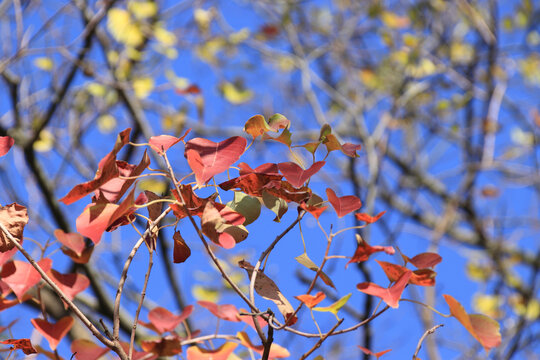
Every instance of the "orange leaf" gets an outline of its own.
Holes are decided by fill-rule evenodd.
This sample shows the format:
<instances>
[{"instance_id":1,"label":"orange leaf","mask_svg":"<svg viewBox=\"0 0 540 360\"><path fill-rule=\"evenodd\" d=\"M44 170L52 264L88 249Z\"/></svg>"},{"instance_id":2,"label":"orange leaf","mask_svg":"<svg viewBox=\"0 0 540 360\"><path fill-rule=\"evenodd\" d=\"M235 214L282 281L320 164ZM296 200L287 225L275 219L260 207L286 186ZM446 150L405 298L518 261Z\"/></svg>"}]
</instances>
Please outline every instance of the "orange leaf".
<instances>
[{"instance_id":1,"label":"orange leaf","mask_svg":"<svg viewBox=\"0 0 540 360\"><path fill-rule=\"evenodd\" d=\"M415 267L419 268L433 268L442 261L442 257L435 253L430 252L426 252L417 255L412 258L406 257L405 261L412 263Z\"/></svg>"},{"instance_id":2,"label":"orange leaf","mask_svg":"<svg viewBox=\"0 0 540 360\"><path fill-rule=\"evenodd\" d=\"M479 314L473 314L469 315L458 301L451 296L445 294L444 297L450 309L451 315L457 319L467 330L483 347L487 353L491 348L499 346L501 342L500 325L494 320L487 316Z\"/></svg>"},{"instance_id":3,"label":"orange leaf","mask_svg":"<svg viewBox=\"0 0 540 360\"><path fill-rule=\"evenodd\" d=\"M356 213L355 215L357 219L357 220L366 222L366 223L370 224L375 222L381 218L385 213L387 211L383 211L381 212L375 216L372 216L365 213Z\"/></svg>"},{"instance_id":4,"label":"orange leaf","mask_svg":"<svg viewBox=\"0 0 540 360\"><path fill-rule=\"evenodd\" d=\"M55 350L60 342L65 336L74 324L74 319L70 316L66 316L59 320L54 324L47 321L39 318L31 319L31 322L38 331L48 340L51 350Z\"/></svg>"},{"instance_id":5,"label":"orange leaf","mask_svg":"<svg viewBox=\"0 0 540 360\"><path fill-rule=\"evenodd\" d=\"M236 348L238 344L231 342L227 342L218 348L213 350L205 349L201 348L197 346L192 346L188 348L186 352L187 360L227 360L229 356Z\"/></svg>"},{"instance_id":6,"label":"orange leaf","mask_svg":"<svg viewBox=\"0 0 540 360\"><path fill-rule=\"evenodd\" d=\"M23 300L23 296L30 288L39 283L41 279L41 275L36 271L32 265L26 262L16 260L7 263L3 266L0 275L2 279L13 291L21 303ZM52 265L52 259L44 258L37 263L45 272L49 271Z\"/></svg>"},{"instance_id":7,"label":"orange leaf","mask_svg":"<svg viewBox=\"0 0 540 360\"><path fill-rule=\"evenodd\" d=\"M401 295L407 284L409 280L412 275L412 271L409 270L401 276L395 284L389 288L383 288L376 284L367 282L361 283L357 285L358 290L367 294L379 297L389 306L393 308L398 308Z\"/></svg>"},{"instance_id":8,"label":"orange leaf","mask_svg":"<svg viewBox=\"0 0 540 360\"><path fill-rule=\"evenodd\" d=\"M356 250L353 256L350 261L346 264L346 268L350 263L357 263L365 261L370 257L373 253L383 251L392 256L395 252L394 248L390 246L371 246L367 243L357 234L356 237L357 237L358 245Z\"/></svg>"},{"instance_id":9,"label":"orange leaf","mask_svg":"<svg viewBox=\"0 0 540 360\"><path fill-rule=\"evenodd\" d=\"M239 312L235 306L231 304L218 305L212 302L208 301L198 301L197 303L201 306L207 309L215 316L221 319L235 322L239 322Z\"/></svg>"},{"instance_id":10,"label":"orange leaf","mask_svg":"<svg viewBox=\"0 0 540 360\"><path fill-rule=\"evenodd\" d=\"M58 229L53 232L58 241L63 245L74 252L79 256L81 256L86 246L83 236L78 233L65 233L62 229Z\"/></svg>"},{"instance_id":11,"label":"orange leaf","mask_svg":"<svg viewBox=\"0 0 540 360\"><path fill-rule=\"evenodd\" d=\"M434 286L436 273L430 269L421 269L413 271L411 278L409 280L409 284L412 284L422 286ZM390 281L393 282L397 281L403 274L410 270L405 267L395 264L382 261L375 260L381 267Z\"/></svg>"},{"instance_id":12,"label":"orange leaf","mask_svg":"<svg viewBox=\"0 0 540 360\"><path fill-rule=\"evenodd\" d=\"M37 352L32 345L30 339L9 339L1 341L0 342L2 344L4 344L13 345L13 349L15 349L22 350L24 354L28 355L37 353Z\"/></svg>"},{"instance_id":13,"label":"orange leaf","mask_svg":"<svg viewBox=\"0 0 540 360\"><path fill-rule=\"evenodd\" d=\"M140 324L155 331L160 334L167 332L172 331L181 323L189 317L193 311L193 305L189 305L184 308L183 312L179 315L175 315L168 310L161 307L157 307L151 310L148 314L149 324L142 321L139 321Z\"/></svg>"},{"instance_id":14,"label":"orange leaf","mask_svg":"<svg viewBox=\"0 0 540 360\"><path fill-rule=\"evenodd\" d=\"M378 359L383 355L391 351L391 349L388 349L380 352L374 353L370 350L366 348L359 346L358 347L359 349L366 354L369 355L375 356Z\"/></svg>"},{"instance_id":15,"label":"orange leaf","mask_svg":"<svg viewBox=\"0 0 540 360\"><path fill-rule=\"evenodd\" d=\"M313 296L314 295L307 294L296 296L294 297L304 303L307 307L311 309L320 303L326 296L323 292L318 292L317 294Z\"/></svg>"},{"instance_id":16,"label":"orange leaf","mask_svg":"<svg viewBox=\"0 0 540 360\"><path fill-rule=\"evenodd\" d=\"M180 339L175 335L171 335L169 336L163 337L157 340L147 341L142 341L141 346L144 351L153 353L159 356L173 356L178 354L182 352L182 349Z\"/></svg>"},{"instance_id":17,"label":"orange leaf","mask_svg":"<svg viewBox=\"0 0 540 360\"><path fill-rule=\"evenodd\" d=\"M66 296L69 300L73 300L77 294L83 291L90 285L90 281L85 275L77 273L66 274L62 274L52 268L49 273L51 278L62 291Z\"/></svg>"},{"instance_id":18,"label":"orange leaf","mask_svg":"<svg viewBox=\"0 0 540 360\"><path fill-rule=\"evenodd\" d=\"M102 347L97 345L91 341L84 339L77 339L72 342L71 347L71 351L74 355L75 359L80 360L95 360L99 359L109 351L110 349L106 347Z\"/></svg>"},{"instance_id":19,"label":"orange leaf","mask_svg":"<svg viewBox=\"0 0 540 360\"><path fill-rule=\"evenodd\" d=\"M248 335L244 332L240 332L236 334L240 340L242 345L260 354L262 354L264 350L264 345L255 346L250 340ZM270 348L269 359L278 358L285 358L291 356L288 350L275 343L272 343Z\"/></svg>"}]
</instances>

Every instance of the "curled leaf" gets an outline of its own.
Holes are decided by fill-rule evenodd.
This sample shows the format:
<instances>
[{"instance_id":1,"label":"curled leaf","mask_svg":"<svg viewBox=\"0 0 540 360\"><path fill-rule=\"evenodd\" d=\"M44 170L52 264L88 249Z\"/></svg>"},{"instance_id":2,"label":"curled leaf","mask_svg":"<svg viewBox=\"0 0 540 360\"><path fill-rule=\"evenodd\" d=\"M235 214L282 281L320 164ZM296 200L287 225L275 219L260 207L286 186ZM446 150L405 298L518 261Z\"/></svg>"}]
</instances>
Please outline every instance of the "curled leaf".
<instances>
[{"instance_id":1,"label":"curled leaf","mask_svg":"<svg viewBox=\"0 0 540 360\"><path fill-rule=\"evenodd\" d=\"M23 231L25 226L28 222L28 216L26 207L15 203L4 206L0 206L0 222L8 231L11 235L21 243L23 240ZM7 236L1 229L0 232L0 252L5 252L13 249L15 245Z\"/></svg>"},{"instance_id":2,"label":"curled leaf","mask_svg":"<svg viewBox=\"0 0 540 360\"><path fill-rule=\"evenodd\" d=\"M350 263L357 263L365 261L370 257L373 253L382 251L392 256L395 252L394 248L390 246L371 246L362 239L360 235L356 234L357 242L358 240L358 245L356 250L353 256L350 261L346 264L346 268Z\"/></svg>"},{"instance_id":3,"label":"curled leaf","mask_svg":"<svg viewBox=\"0 0 540 360\"><path fill-rule=\"evenodd\" d=\"M327 187L326 192L327 196L330 203L335 210L339 218L343 217L348 214L360 208L362 204L359 198L353 195L345 196L341 197L337 197L336 193L331 189Z\"/></svg>"},{"instance_id":4,"label":"curled leaf","mask_svg":"<svg viewBox=\"0 0 540 360\"><path fill-rule=\"evenodd\" d=\"M403 291L408 283L410 278L412 275L412 271L408 270L396 281L396 283L389 288L383 288L376 284L368 282L364 282L357 285L358 290L367 294L379 297L389 306L393 308L398 308L401 295Z\"/></svg>"},{"instance_id":5,"label":"curled leaf","mask_svg":"<svg viewBox=\"0 0 540 360\"><path fill-rule=\"evenodd\" d=\"M323 292L319 292L315 295L305 294L296 296L294 297L303 303L307 306L307 307L311 309L320 303L326 296Z\"/></svg>"},{"instance_id":6,"label":"curled leaf","mask_svg":"<svg viewBox=\"0 0 540 360\"><path fill-rule=\"evenodd\" d=\"M366 223L370 224L375 222L381 218L386 212L387 211L383 211L381 212L375 216L372 216L365 213L356 213L355 215L357 220L366 222Z\"/></svg>"},{"instance_id":7,"label":"curled leaf","mask_svg":"<svg viewBox=\"0 0 540 360\"><path fill-rule=\"evenodd\" d=\"M4 340L0 341L1 344L13 345L13 349L22 350L24 354L29 355L37 353L36 348L35 350L33 346L31 343L30 339L6 339L8 340Z\"/></svg>"}]
</instances>

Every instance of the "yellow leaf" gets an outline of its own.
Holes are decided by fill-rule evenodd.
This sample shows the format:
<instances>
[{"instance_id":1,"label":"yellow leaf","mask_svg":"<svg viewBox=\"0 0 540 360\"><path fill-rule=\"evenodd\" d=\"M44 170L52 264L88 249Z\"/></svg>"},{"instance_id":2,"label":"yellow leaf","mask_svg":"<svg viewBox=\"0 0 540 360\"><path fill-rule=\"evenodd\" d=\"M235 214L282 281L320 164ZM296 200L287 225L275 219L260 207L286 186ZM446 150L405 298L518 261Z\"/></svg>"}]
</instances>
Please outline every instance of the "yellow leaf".
<instances>
[{"instance_id":1,"label":"yellow leaf","mask_svg":"<svg viewBox=\"0 0 540 360\"><path fill-rule=\"evenodd\" d=\"M111 115L109 114L105 114L100 116L99 116L97 120L97 125L100 132L105 134L108 133L112 132L116 127L117 123L116 119Z\"/></svg>"},{"instance_id":2,"label":"yellow leaf","mask_svg":"<svg viewBox=\"0 0 540 360\"><path fill-rule=\"evenodd\" d=\"M33 145L34 150L38 152L47 152L51 150L54 144L54 137L52 133L45 129L40 132L38 140L35 141Z\"/></svg>"},{"instance_id":3,"label":"yellow leaf","mask_svg":"<svg viewBox=\"0 0 540 360\"><path fill-rule=\"evenodd\" d=\"M106 93L106 87L103 85L94 82L90 82L92 83L87 84L86 89L90 95L97 97L104 97Z\"/></svg>"},{"instance_id":4,"label":"yellow leaf","mask_svg":"<svg viewBox=\"0 0 540 360\"><path fill-rule=\"evenodd\" d=\"M335 302L329 306L325 307L317 307L313 308L314 311L325 312L330 312L332 313L338 318L337 314L340 309L346 304L350 297L351 297L352 293L349 293Z\"/></svg>"},{"instance_id":5,"label":"yellow leaf","mask_svg":"<svg viewBox=\"0 0 540 360\"><path fill-rule=\"evenodd\" d=\"M194 10L194 19L198 26L202 29L207 29L212 19L212 14L211 10L206 10L199 8L198 8Z\"/></svg>"},{"instance_id":6,"label":"yellow leaf","mask_svg":"<svg viewBox=\"0 0 540 360\"><path fill-rule=\"evenodd\" d=\"M499 296L481 294L474 296L473 303L473 308L476 312L484 314L493 318L498 318L502 316L502 313L500 309L502 302Z\"/></svg>"},{"instance_id":7,"label":"yellow leaf","mask_svg":"<svg viewBox=\"0 0 540 360\"><path fill-rule=\"evenodd\" d=\"M293 70L295 66L295 63L293 58L289 56L279 56L277 60L277 65L280 70L284 72L289 72Z\"/></svg>"},{"instance_id":8,"label":"yellow leaf","mask_svg":"<svg viewBox=\"0 0 540 360\"><path fill-rule=\"evenodd\" d=\"M538 299L532 298L526 303L522 297L518 295L510 297L509 304L517 315L524 316L529 320L536 320L540 315L540 302Z\"/></svg>"},{"instance_id":9,"label":"yellow leaf","mask_svg":"<svg viewBox=\"0 0 540 360\"><path fill-rule=\"evenodd\" d=\"M485 266L479 264L477 263L471 262L467 264L466 269L467 276L473 280L478 281L486 281L490 277L492 272L491 269Z\"/></svg>"},{"instance_id":10,"label":"yellow leaf","mask_svg":"<svg viewBox=\"0 0 540 360\"><path fill-rule=\"evenodd\" d=\"M410 21L408 17L404 16L400 16L392 12L384 11L381 17L382 23L392 29L401 29L407 27L410 23Z\"/></svg>"},{"instance_id":11,"label":"yellow leaf","mask_svg":"<svg viewBox=\"0 0 540 360\"><path fill-rule=\"evenodd\" d=\"M141 98L145 98L150 94L154 87L154 79L149 77L146 77L142 78L138 78L133 80L133 87L135 94L136 97Z\"/></svg>"},{"instance_id":12,"label":"yellow leaf","mask_svg":"<svg viewBox=\"0 0 540 360\"><path fill-rule=\"evenodd\" d=\"M202 60L208 63L213 63L217 60L215 58L218 52L223 49L226 44L225 40L221 37L217 37L207 41L203 44L197 47L195 50L196 55Z\"/></svg>"},{"instance_id":13,"label":"yellow leaf","mask_svg":"<svg viewBox=\"0 0 540 360\"><path fill-rule=\"evenodd\" d=\"M246 102L250 100L253 96L253 92L248 89L241 89L237 88L234 84L229 82L225 82L222 86L222 91L224 96L226 100L233 104L238 105Z\"/></svg>"},{"instance_id":14,"label":"yellow leaf","mask_svg":"<svg viewBox=\"0 0 540 360\"><path fill-rule=\"evenodd\" d=\"M161 27L156 27L154 30L154 35L155 37L162 45L167 47L175 45L175 44L177 40L176 36L171 32Z\"/></svg>"},{"instance_id":15,"label":"yellow leaf","mask_svg":"<svg viewBox=\"0 0 540 360\"><path fill-rule=\"evenodd\" d=\"M229 41L233 44L238 44L244 41L249 38L250 33L249 29L245 28L242 29L229 35Z\"/></svg>"},{"instance_id":16,"label":"yellow leaf","mask_svg":"<svg viewBox=\"0 0 540 360\"><path fill-rule=\"evenodd\" d=\"M471 44L458 42L452 42L450 49L450 58L454 63L463 64L468 64L473 60L474 56L474 49Z\"/></svg>"},{"instance_id":17,"label":"yellow leaf","mask_svg":"<svg viewBox=\"0 0 540 360\"><path fill-rule=\"evenodd\" d=\"M187 78L179 77L171 70L165 70L165 75L167 79L175 88L180 89L184 89L188 87L191 83Z\"/></svg>"},{"instance_id":18,"label":"yellow leaf","mask_svg":"<svg viewBox=\"0 0 540 360\"><path fill-rule=\"evenodd\" d=\"M135 23L128 12L122 9L114 8L110 10L109 9L107 27L114 39L126 45L137 47L144 41L144 36L138 24Z\"/></svg>"},{"instance_id":19,"label":"yellow leaf","mask_svg":"<svg viewBox=\"0 0 540 360\"><path fill-rule=\"evenodd\" d=\"M45 71L50 71L52 70L54 65L52 60L50 58L46 57L39 57L34 60L34 65L38 68Z\"/></svg>"},{"instance_id":20,"label":"yellow leaf","mask_svg":"<svg viewBox=\"0 0 540 360\"><path fill-rule=\"evenodd\" d=\"M157 4L155 2L145 1L130 1L128 4L128 10L138 19L143 19L152 17L156 15L158 10Z\"/></svg>"},{"instance_id":21,"label":"yellow leaf","mask_svg":"<svg viewBox=\"0 0 540 360\"><path fill-rule=\"evenodd\" d=\"M166 192L168 187L167 183L164 182L154 178L148 178L141 180L138 182L138 186L141 191L147 190L159 195L160 194L162 194Z\"/></svg>"},{"instance_id":22,"label":"yellow leaf","mask_svg":"<svg viewBox=\"0 0 540 360\"><path fill-rule=\"evenodd\" d=\"M199 300L208 301L216 303L219 299L220 297L220 293L218 290L214 289L206 288L202 286L198 285L194 285L192 289L192 295L193 295L195 299Z\"/></svg>"}]
</instances>

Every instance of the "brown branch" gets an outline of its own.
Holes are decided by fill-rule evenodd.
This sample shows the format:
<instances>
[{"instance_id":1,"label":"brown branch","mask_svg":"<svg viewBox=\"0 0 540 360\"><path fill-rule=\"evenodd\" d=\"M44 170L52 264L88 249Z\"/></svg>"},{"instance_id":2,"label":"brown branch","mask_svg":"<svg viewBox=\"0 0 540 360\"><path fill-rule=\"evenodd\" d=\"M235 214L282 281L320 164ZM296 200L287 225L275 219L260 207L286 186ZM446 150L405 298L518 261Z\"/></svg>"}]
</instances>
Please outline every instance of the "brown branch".
<instances>
[{"instance_id":1,"label":"brown branch","mask_svg":"<svg viewBox=\"0 0 540 360\"><path fill-rule=\"evenodd\" d=\"M444 326L443 324L439 324L427 330L420 339L417 345L415 353L414 353L412 358L413 360L417 360L418 359L417 356L421 348L422 344L422 343L427 336L434 333L437 328Z\"/></svg>"}]
</instances>

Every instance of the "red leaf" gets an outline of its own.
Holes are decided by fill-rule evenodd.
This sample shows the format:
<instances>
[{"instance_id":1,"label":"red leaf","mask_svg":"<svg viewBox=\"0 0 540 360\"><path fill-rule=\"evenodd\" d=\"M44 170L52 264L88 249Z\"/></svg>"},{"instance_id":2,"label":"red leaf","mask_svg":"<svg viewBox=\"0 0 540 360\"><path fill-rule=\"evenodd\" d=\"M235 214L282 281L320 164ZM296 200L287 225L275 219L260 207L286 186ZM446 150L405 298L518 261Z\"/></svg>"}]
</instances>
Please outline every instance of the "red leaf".
<instances>
[{"instance_id":1,"label":"red leaf","mask_svg":"<svg viewBox=\"0 0 540 360\"><path fill-rule=\"evenodd\" d=\"M409 280L409 284L412 284L422 286L434 286L436 273L430 269L421 269L413 271L411 278ZM401 276L409 270L405 267L399 265L386 262L382 261L375 260L381 267L390 281L393 282L397 281Z\"/></svg>"},{"instance_id":2,"label":"red leaf","mask_svg":"<svg viewBox=\"0 0 540 360\"><path fill-rule=\"evenodd\" d=\"M240 176L252 173L256 173L270 175L278 175L280 180L281 178L279 171L278 165L274 163L266 163L261 165L254 169L253 169L247 164L243 162L238 164L239 169L239 174Z\"/></svg>"},{"instance_id":3,"label":"red leaf","mask_svg":"<svg viewBox=\"0 0 540 360\"><path fill-rule=\"evenodd\" d=\"M191 168L194 172L198 185L206 184L213 176L228 170L231 165L237 161L244 152L247 143L246 138L235 136L218 143L202 138L195 138L187 142L185 146L185 155Z\"/></svg>"},{"instance_id":4,"label":"red leaf","mask_svg":"<svg viewBox=\"0 0 540 360\"><path fill-rule=\"evenodd\" d=\"M250 315L241 315L241 313L250 313L244 309L241 308L239 311L238 318L239 319L250 326L254 329L256 329L254 322L254 317ZM255 316L259 324L261 329L268 325L268 323L260 316Z\"/></svg>"},{"instance_id":5,"label":"red leaf","mask_svg":"<svg viewBox=\"0 0 540 360\"><path fill-rule=\"evenodd\" d=\"M325 161L319 161L314 163L311 167L304 171L300 166L295 163L291 162L279 163L278 167L281 172L289 182L295 187L301 187L304 183L321 169L325 165Z\"/></svg>"},{"instance_id":6,"label":"red leaf","mask_svg":"<svg viewBox=\"0 0 540 360\"><path fill-rule=\"evenodd\" d=\"M186 352L187 360L227 360L229 356L235 350L238 345L232 342L226 342L218 348L213 350L205 349L201 348L197 346L192 346L188 348Z\"/></svg>"},{"instance_id":7,"label":"red leaf","mask_svg":"<svg viewBox=\"0 0 540 360\"><path fill-rule=\"evenodd\" d=\"M201 89L195 84L191 84L186 87L181 89L177 88L175 91L177 94L182 95L197 95L201 93Z\"/></svg>"},{"instance_id":8,"label":"red leaf","mask_svg":"<svg viewBox=\"0 0 540 360\"><path fill-rule=\"evenodd\" d=\"M72 261L79 264L83 264L88 263L89 260L93 252L94 248L94 246L90 246L85 248L80 256L70 249L62 247L61 250L64 254L71 258Z\"/></svg>"},{"instance_id":9,"label":"red leaf","mask_svg":"<svg viewBox=\"0 0 540 360\"><path fill-rule=\"evenodd\" d=\"M435 253L430 252L426 252L417 255L412 258L407 258L406 261L411 263L416 267L420 269L425 268L433 268L442 261L442 257L439 255Z\"/></svg>"},{"instance_id":10,"label":"red leaf","mask_svg":"<svg viewBox=\"0 0 540 360\"><path fill-rule=\"evenodd\" d=\"M0 222L8 231L11 235L21 243L23 240L23 230L28 221L27 208L16 203L13 203L5 206L0 206ZM0 252L5 252L14 248L16 246L7 237L1 229L0 232Z\"/></svg>"},{"instance_id":11,"label":"red leaf","mask_svg":"<svg viewBox=\"0 0 540 360\"><path fill-rule=\"evenodd\" d=\"M208 301L198 301L197 303L201 306L207 309L215 316L221 319L235 322L239 322L239 312L235 306L231 304L218 305L212 302Z\"/></svg>"},{"instance_id":12,"label":"red leaf","mask_svg":"<svg viewBox=\"0 0 540 360\"><path fill-rule=\"evenodd\" d=\"M219 184L220 188L224 190L229 190L234 188L238 188L247 194L252 196L261 197L263 192L268 185L274 182L280 183L282 175L267 174L252 172L254 173L247 173L238 177Z\"/></svg>"},{"instance_id":13,"label":"red leaf","mask_svg":"<svg viewBox=\"0 0 540 360\"><path fill-rule=\"evenodd\" d=\"M367 294L379 297L388 305L393 308L398 308L401 295L409 280L412 275L412 271L409 271L403 274L394 285L389 288L383 288L376 284L367 282L361 283L357 285L358 290Z\"/></svg>"},{"instance_id":14,"label":"red leaf","mask_svg":"<svg viewBox=\"0 0 540 360\"><path fill-rule=\"evenodd\" d=\"M331 189L327 187L326 192L328 200L335 210L339 218L340 218L360 208L362 204L359 198L353 195L345 196L341 197L337 197L336 193Z\"/></svg>"},{"instance_id":15,"label":"red leaf","mask_svg":"<svg viewBox=\"0 0 540 360\"><path fill-rule=\"evenodd\" d=\"M357 219L357 220L366 222L366 223L370 224L375 222L381 218L386 212L387 211L383 211L373 217L365 213L356 213L355 215Z\"/></svg>"},{"instance_id":16,"label":"red leaf","mask_svg":"<svg viewBox=\"0 0 540 360\"><path fill-rule=\"evenodd\" d=\"M171 147L177 143L184 140L191 130L190 127L181 137L177 137L168 135L164 135L154 136L149 139L149 144L158 154L162 155Z\"/></svg>"},{"instance_id":17,"label":"red leaf","mask_svg":"<svg viewBox=\"0 0 540 360\"><path fill-rule=\"evenodd\" d=\"M179 315L175 315L166 309L161 307L157 307L151 310L148 314L149 323L139 322L144 326L149 328L155 331L160 334L171 331L173 331L176 327L190 316L193 310L193 305L189 305L184 308L183 312Z\"/></svg>"},{"instance_id":18,"label":"red leaf","mask_svg":"<svg viewBox=\"0 0 540 360\"><path fill-rule=\"evenodd\" d=\"M12 345L14 349L22 350L24 354L28 355L37 353L37 352L32 345L30 339L8 339L6 340L0 341L1 344L5 344Z\"/></svg>"},{"instance_id":19,"label":"red leaf","mask_svg":"<svg viewBox=\"0 0 540 360\"><path fill-rule=\"evenodd\" d=\"M77 218L76 223L77 231L83 235L89 238L96 244L100 242L102 234L119 219L133 212L135 208L134 191L133 188L120 205L109 203L104 200L99 200L95 203L88 204L81 215Z\"/></svg>"},{"instance_id":20,"label":"red leaf","mask_svg":"<svg viewBox=\"0 0 540 360\"><path fill-rule=\"evenodd\" d=\"M300 208L308 212L312 215L317 219L319 218L324 211L325 210L327 209L327 206L320 206L308 205L305 203L301 203L300 206Z\"/></svg>"},{"instance_id":21,"label":"red leaf","mask_svg":"<svg viewBox=\"0 0 540 360\"><path fill-rule=\"evenodd\" d=\"M55 350L59 343L70 330L74 323L74 319L70 316L66 316L57 321L55 324L49 323L48 321L39 318L31 319L31 322L36 329L48 340L51 350Z\"/></svg>"},{"instance_id":22,"label":"red leaf","mask_svg":"<svg viewBox=\"0 0 540 360\"><path fill-rule=\"evenodd\" d=\"M119 170L116 163L116 155L129 141L130 127L120 133L117 138L115 145L112 151L103 158L98 165L98 169L93 180L75 186L69 193L59 200L65 204L68 205L80 199L89 194L112 179L119 176Z\"/></svg>"},{"instance_id":23,"label":"red leaf","mask_svg":"<svg viewBox=\"0 0 540 360\"><path fill-rule=\"evenodd\" d=\"M77 273L66 274L62 274L52 268L49 273L50 277L63 292L69 300L73 300L77 294L83 291L90 285L90 281L85 275Z\"/></svg>"},{"instance_id":24,"label":"red leaf","mask_svg":"<svg viewBox=\"0 0 540 360\"><path fill-rule=\"evenodd\" d=\"M173 256L173 262L176 263L184 263L191 254L191 251L189 247L181 236L180 232L176 231L173 236L174 243Z\"/></svg>"},{"instance_id":25,"label":"red leaf","mask_svg":"<svg viewBox=\"0 0 540 360\"><path fill-rule=\"evenodd\" d=\"M457 319L467 330L483 347L487 353L491 348L499 346L501 343L500 327L497 321L494 320L487 316L479 314L468 314L460 303L451 296L445 294L444 297L450 309L451 315Z\"/></svg>"},{"instance_id":26,"label":"red leaf","mask_svg":"<svg viewBox=\"0 0 540 360\"><path fill-rule=\"evenodd\" d=\"M14 139L9 136L0 136L0 157L1 157L7 154L10 149L14 144Z\"/></svg>"},{"instance_id":27,"label":"red leaf","mask_svg":"<svg viewBox=\"0 0 540 360\"><path fill-rule=\"evenodd\" d=\"M350 261L346 264L346 268L350 263L357 263L365 261L369 258L372 253L383 251L392 256L395 252L394 248L390 246L371 246L367 243L357 234L358 245L356 250L353 256Z\"/></svg>"},{"instance_id":28,"label":"red leaf","mask_svg":"<svg viewBox=\"0 0 540 360\"><path fill-rule=\"evenodd\" d=\"M5 252L0 252L0 267L2 266L12 258L15 253L17 253L18 249L16 248L14 248Z\"/></svg>"},{"instance_id":29,"label":"red leaf","mask_svg":"<svg viewBox=\"0 0 540 360\"><path fill-rule=\"evenodd\" d=\"M358 157L358 154L355 152L360 150L362 146L360 145L349 143L343 143L341 147L341 151L346 155L350 157Z\"/></svg>"},{"instance_id":30,"label":"red leaf","mask_svg":"<svg viewBox=\"0 0 540 360\"><path fill-rule=\"evenodd\" d=\"M153 353L159 356L173 356L178 354L182 352L182 349L180 339L175 335L171 335L169 336L163 337L158 340L148 341L142 341L141 346L144 351Z\"/></svg>"},{"instance_id":31,"label":"red leaf","mask_svg":"<svg viewBox=\"0 0 540 360\"><path fill-rule=\"evenodd\" d=\"M7 263L3 266L0 275L2 279L13 291L21 303L23 300L23 296L27 291L41 280L41 276L34 268L32 265L26 262L16 260ZM49 271L52 265L52 260L48 258L44 258L37 263L45 272Z\"/></svg>"},{"instance_id":32,"label":"red leaf","mask_svg":"<svg viewBox=\"0 0 540 360\"><path fill-rule=\"evenodd\" d=\"M119 201L136 179L120 179L119 177L115 177L104 184L95 190L95 198L93 202L103 197L109 202L116 203ZM146 151L145 151L141 160L138 165L133 165L126 162L117 160L116 162L119 174L119 176L128 177L134 177L140 175L150 164L150 159Z\"/></svg>"},{"instance_id":33,"label":"red leaf","mask_svg":"<svg viewBox=\"0 0 540 360\"><path fill-rule=\"evenodd\" d=\"M262 355L264 351L264 345L255 346L250 340L248 335L244 332L238 332L237 336L240 340L242 345ZM272 343L270 349L269 355L269 359L281 358L285 358L291 356L288 350L275 343Z\"/></svg>"},{"instance_id":34,"label":"red leaf","mask_svg":"<svg viewBox=\"0 0 540 360\"><path fill-rule=\"evenodd\" d=\"M238 225L244 222L245 218L224 205L208 201L201 217L201 230L211 241L227 249L234 247L236 243L243 241L248 235L247 229L242 225ZM218 205L222 209L218 211Z\"/></svg>"},{"instance_id":35,"label":"red leaf","mask_svg":"<svg viewBox=\"0 0 540 360\"><path fill-rule=\"evenodd\" d=\"M55 236L60 243L72 251L79 256L81 256L86 246L83 236L78 233L65 233L62 229L58 229L53 232Z\"/></svg>"},{"instance_id":36,"label":"red leaf","mask_svg":"<svg viewBox=\"0 0 540 360\"><path fill-rule=\"evenodd\" d=\"M303 303L309 308L311 309L319 304L326 296L323 292L319 292L315 295L306 294L297 296L294 297L299 300Z\"/></svg>"},{"instance_id":37,"label":"red leaf","mask_svg":"<svg viewBox=\"0 0 540 360\"><path fill-rule=\"evenodd\" d=\"M77 360L97 360L107 353L110 349L107 347L102 347L97 345L91 341L84 339L77 339L72 342L71 347L71 352Z\"/></svg>"},{"instance_id":38,"label":"red leaf","mask_svg":"<svg viewBox=\"0 0 540 360\"><path fill-rule=\"evenodd\" d=\"M358 346L359 349L366 354L369 355L375 356L378 359L383 355L391 351L391 349L386 350L376 353L374 353L370 350L360 346Z\"/></svg>"}]
</instances>

